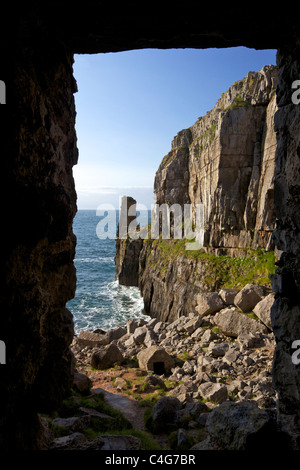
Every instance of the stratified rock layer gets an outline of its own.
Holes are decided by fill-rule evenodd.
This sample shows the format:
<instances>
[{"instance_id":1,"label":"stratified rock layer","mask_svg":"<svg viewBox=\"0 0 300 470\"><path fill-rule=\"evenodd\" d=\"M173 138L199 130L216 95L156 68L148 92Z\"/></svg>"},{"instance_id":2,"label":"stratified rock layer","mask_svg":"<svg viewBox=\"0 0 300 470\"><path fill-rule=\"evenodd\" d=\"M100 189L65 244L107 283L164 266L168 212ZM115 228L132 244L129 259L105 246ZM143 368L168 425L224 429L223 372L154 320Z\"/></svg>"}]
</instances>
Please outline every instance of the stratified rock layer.
<instances>
[{"instance_id":1,"label":"stratified rock layer","mask_svg":"<svg viewBox=\"0 0 300 470\"><path fill-rule=\"evenodd\" d=\"M172 149L164 158L156 174L154 186L155 197L157 204L191 204L195 215L196 204L204 204L204 244L209 251L216 254L225 253L238 256L242 254L249 248L272 248L271 236L275 221L273 203L274 181L274 161L276 146L276 135L274 129L274 115L276 111L275 91L277 79L277 68L273 66L265 66L257 73L249 72L247 76L230 87L217 102L214 108L203 117L199 118L193 126L178 133L172 143Z\"/></svg>"}]
</instances>

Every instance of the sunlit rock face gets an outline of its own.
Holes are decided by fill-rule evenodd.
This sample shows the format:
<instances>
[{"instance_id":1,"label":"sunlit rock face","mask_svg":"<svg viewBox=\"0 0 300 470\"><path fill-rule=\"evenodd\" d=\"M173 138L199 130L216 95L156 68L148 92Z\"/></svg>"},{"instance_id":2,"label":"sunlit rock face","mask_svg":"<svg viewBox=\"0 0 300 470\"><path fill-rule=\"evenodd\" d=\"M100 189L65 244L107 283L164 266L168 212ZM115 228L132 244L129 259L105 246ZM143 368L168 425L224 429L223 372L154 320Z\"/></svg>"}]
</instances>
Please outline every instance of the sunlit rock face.
<instances>
[{"instance_id":1,"label":"sunlit rock face","mask_svg":"<svg viewBox=\"0 0 300 470\"><path fill-rule=\"evenodd\" d=\"M219 254L242 255L249 249L263 248L267 250L274 248L271 239L275 221L273 197L274 187L276 136L274 129L274 116L277 109L275 93L278 72L276 66L266 66L257 73L249 72L247 76L234 84L220 98L213 109L188 129L179 132L172 142L172 149L164 158L156 174L154 188L157 204L182 205L190 203L194 214L196 205L203 204L204 209L205 245L210 253Z\"/></svg>"}]
</instances>

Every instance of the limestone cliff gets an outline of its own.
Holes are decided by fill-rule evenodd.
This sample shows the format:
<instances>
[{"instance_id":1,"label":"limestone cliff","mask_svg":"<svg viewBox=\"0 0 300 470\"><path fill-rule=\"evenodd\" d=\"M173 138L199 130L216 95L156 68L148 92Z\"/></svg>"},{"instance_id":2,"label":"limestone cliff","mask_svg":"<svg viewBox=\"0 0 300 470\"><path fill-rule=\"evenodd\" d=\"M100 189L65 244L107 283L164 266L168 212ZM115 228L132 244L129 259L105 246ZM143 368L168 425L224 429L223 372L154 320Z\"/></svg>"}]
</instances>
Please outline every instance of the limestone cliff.
<instances>
[{"instance_id":1,"label":"limestone cliff","mask_svg":"<svg viewBox=\"0 0 300 470\"><path fill-rule=\"evenodd\" d=\"M272 264L272 232L274 228L273 188L276 135L274 131L274 114L276 110L275 90L277 79L277 67L265 66L261 71L248 73L246 77L232 85L221 97L214 108L203 117L199 118L193 126L179 132L173 141L171 150L163 159L155 176L154 189L156 204L180 205L189 204L195 209L197 203L204 205L204 249L200 252L186 252L184 240L129 240L117 240L117 276L122 284L139 286L144 300L146 313L164 320L173 320L194 310L198 292L216 290L225 285L229 286L233 281L240 282L248 276L257 276L257 282L268 284L268 269ZM256 250L271 253L266 258Z\"/></svg>"},{"instance_id":2,"label":"limestone cliff","mask_svg":"<svg viewBox=\"0 0 300 470\"><path fill-rule=\"evenodd\" d=\"M201 202L204 206L205 245L209 252L217 254L224 253L235 255L243 254L247 248L264 248L268 250L272 247L271 236L274 226L273 195L274 162L276 143L273 120L276 109L275 89L277 80L277 68L273 66L266 66L257 73L251 72L243 79L232 85L220 98L213 109L204 116L199 118L193 126L178 133L172 143L172 149L164 158L155 176L154 191L157 203L180 204L190 203L193 207Z\"/></svg>"}]
</instances>

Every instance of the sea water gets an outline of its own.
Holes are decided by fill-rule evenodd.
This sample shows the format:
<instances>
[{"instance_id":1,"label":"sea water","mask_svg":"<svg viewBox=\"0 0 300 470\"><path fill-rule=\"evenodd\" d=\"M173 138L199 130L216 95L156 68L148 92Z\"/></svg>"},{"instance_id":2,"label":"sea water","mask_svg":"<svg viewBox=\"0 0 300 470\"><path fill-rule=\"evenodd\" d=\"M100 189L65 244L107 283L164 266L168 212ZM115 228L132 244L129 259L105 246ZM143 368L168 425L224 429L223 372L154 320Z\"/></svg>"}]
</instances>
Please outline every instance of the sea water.
<instances>
[{"instance_id":1,"label":"sea water","mask_svg":"<svg viewBox=\"0 0 300 470\"><path fill-rule=\"evenodd\" d=\"M120 326L125 326L128 319L150 318L143 314L144 302L137 287L121 286L115 278L115 265L114 261L115 251L115 238L99 239L95 230L101 218L92 210L79 210L74 218L73 231L77 238L76 253L74 261L76 271L77 283L75 297L67 303L67 307L73 315L75 332L77 334L82 330L92 330L99 328L106 330Z\"/></svg>"}]
</instances>

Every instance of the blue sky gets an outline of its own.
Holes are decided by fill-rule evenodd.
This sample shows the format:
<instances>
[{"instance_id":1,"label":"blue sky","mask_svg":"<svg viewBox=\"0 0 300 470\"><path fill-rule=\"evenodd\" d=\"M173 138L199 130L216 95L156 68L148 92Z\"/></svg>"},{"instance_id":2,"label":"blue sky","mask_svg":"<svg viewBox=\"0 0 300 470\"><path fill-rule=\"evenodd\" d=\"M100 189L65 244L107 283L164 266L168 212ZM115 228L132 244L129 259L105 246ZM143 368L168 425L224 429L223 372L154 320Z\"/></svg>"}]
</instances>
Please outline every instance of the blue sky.
<instances>
[{"instance_id":1,"label":"blue sky","mask_svg":"<svg viewBox=\"0 0 300 470\"><path fill-rule=\"evenodd\" d=\"M194 124L198 117L205 115L215 104L223 92L236 81L243 78L250 71L259 71L264 65L276 63L276 50L258 51L241 47L224 49L179 49L163 50L149 49L112 53L75 56L74 73L79 91L75 94L77 143L79 150L79 161L73 170L78 198L78 209L96 209L100 204L111 203L117 208L119 197L125 194L135 197L140 203L149 207L153 200L153 186L155 173L162 159L170 150L173 137L181 130Z\"/></svg>"}]
</instances>

